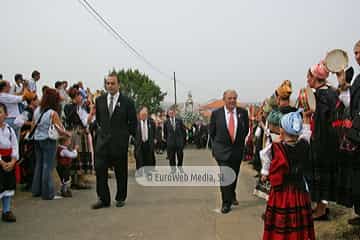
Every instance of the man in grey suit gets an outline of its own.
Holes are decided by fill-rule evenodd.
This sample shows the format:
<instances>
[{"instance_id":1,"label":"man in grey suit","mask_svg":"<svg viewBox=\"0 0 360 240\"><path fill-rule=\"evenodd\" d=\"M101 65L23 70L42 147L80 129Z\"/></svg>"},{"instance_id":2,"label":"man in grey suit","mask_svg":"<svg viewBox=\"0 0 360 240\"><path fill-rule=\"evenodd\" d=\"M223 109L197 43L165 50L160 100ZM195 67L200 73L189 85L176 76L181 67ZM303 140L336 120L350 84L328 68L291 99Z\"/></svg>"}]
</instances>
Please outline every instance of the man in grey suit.
<instances>
[{"instance_id":1,"label":"man in grey suit","mask_svg":"<svg viewBox=\"0 0 360 240\"><path fill-rule=\"evenodd\" d=\"M231 168L236 173L236 178L234 182L227 186L220 186L222 197L222 205L221 212L225 214L231 210L231 205L238 205L238 201L236 199L236 193L235 193L238 175L240 170L240 166L243 156L245 139L249 130L249 125L248 114L246 110L236 106L237 102L237 94L235 90L226 90L223 95L225 106L215 110L212 112L209 130L212 143L212 153L219 166L223 166Z\"/></svg>"}]
</instances>

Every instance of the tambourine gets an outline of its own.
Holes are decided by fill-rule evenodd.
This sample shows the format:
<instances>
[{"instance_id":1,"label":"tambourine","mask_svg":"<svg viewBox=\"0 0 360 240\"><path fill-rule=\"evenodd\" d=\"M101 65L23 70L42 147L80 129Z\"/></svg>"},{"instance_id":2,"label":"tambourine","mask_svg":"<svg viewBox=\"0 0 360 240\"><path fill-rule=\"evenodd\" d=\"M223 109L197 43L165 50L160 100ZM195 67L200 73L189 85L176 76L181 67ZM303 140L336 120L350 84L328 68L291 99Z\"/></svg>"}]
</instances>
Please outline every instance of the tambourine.
<instances>
[{"instance_id":1,"label":"tambourine","mask_svg":"<svg viewBox=\"0 0 360 240\"><path fill-rule=\"evenodd\" d=\"M315 112L316 108L316 99L312 89L308 87L300 89L297 101L296 107L299 108L303 108L305 112L309 111Z\"/></svg>"},{"instance_id":2,"label":"tambourine","mask_svg":"<svg viewBox=\"0 0 360 240\"><path fill-rule=\"evenodd\" d=\"M327 69L331 72L336 73L341 71L347 68L349 61L348 54L343 50L339 49L335 49L329 52L328 52L325 58L324 63Z\"/></svg>"}]
</instances>

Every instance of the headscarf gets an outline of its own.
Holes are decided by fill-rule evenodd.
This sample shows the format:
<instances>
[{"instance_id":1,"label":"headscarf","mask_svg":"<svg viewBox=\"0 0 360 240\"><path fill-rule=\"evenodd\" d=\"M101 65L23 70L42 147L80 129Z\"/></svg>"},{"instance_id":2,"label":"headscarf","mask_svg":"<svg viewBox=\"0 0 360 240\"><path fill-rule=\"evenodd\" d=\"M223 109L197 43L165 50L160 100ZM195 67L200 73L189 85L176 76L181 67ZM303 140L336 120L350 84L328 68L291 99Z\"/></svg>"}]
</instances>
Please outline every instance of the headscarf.
<instances>
[{"instance_id":1,"label":"headscarf","mask_svg":"<svg viewBox=\"0 0 360 240\"><path fill-rule=\"evenodd\" d=\"M267 118L268 123L276 126L280 126L280 121L283 115L278 109L273 109L269 114Z\"/></svg>"},{"instance_id":2,"label":"headscarf","mask_svg":"<svg viewBox=\"0 0 360 240\"><path fill-rule=\"evenodd\" d=\"M284 115L281 119L281 126L285 131L287 133L291 135L295 135L296 136L300 135L301 131L302 131L303 123L302 117L301 115L302 109L297 110L299 111L289 113Z\"/></svg>"},{"instance_id":3,"label":"headscarf","mask_svg":"<svg viewBox=\"0 0 360 240\"><path fill-rule=\"evenodd\" d=\"M316 78L326 80L328 77L329 76L329 72L326 67L323 60L320 63L313 65L310 69L311 72Z\"/></svg>"},{"instance_id":4,"label":"headscarf","mask_svg":"<svg viewBox=\"0 0 360 240\"><path fill-rule=\"evenodd\" d=\"M290 80L285 80L276 90L277 95L281 97L282 98L289 98L292 92L292 86Z\"/></svg>"}]
</instances>

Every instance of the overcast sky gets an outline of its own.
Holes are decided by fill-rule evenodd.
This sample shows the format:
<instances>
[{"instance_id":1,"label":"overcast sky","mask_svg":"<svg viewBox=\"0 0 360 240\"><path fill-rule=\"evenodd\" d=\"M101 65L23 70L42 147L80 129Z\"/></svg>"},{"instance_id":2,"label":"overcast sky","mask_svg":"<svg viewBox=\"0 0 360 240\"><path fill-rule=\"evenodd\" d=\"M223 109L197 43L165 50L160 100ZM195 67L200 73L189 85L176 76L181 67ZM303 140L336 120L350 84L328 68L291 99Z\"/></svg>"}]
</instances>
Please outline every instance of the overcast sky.
<instances>
[{"instance_id":1,"label":"overcast sky","mask_svg":"<svg viewBox=\"0 0 360 240\"><path fill-rule=\"evenodd\" d=\"M355 63L352 51L354 43L360 39L360 0L305 0L301 1L283 0L150 0L88 0L133 46L155 65L170 76L165 77L137 58L96 21L82 6L78 0L1 0L0 43L0 71L6 79L12 80L15 73L23 73L25 77L29 77L32 70L39 69L42 75L41 83L52 85L57 80L82 81L92 89L101 88L103 78L110 69L137 68L151 77L168 95L165 101L172 101L174 95L171 75L175 70L178 81L178 101L184 101L188 91L192 92L194 100L198 102L205 102L210 99L219 98L225 89L233 88L238 91L240 101L244 102L261 100L270 95L283 79L290 79L293 83L295 93L304 86L307 69L324 57L327 51L336 48L342 48L350 54L350 62L359 74L359 67Z\"/></svg>"}]
</instances>

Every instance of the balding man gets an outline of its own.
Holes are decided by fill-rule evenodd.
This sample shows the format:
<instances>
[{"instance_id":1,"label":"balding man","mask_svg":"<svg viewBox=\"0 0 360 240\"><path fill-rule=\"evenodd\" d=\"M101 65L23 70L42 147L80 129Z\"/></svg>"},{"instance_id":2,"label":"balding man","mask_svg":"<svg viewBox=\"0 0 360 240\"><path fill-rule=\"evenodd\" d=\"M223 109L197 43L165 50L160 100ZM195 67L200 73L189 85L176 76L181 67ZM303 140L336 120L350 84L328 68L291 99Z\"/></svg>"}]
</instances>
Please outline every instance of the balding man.
<instances>
[{"instance_id":1,"label":"balding man","mask_svg":"<svg viewBox=\"0 0 360 240\"><path fill-rule=\"evenodd\" d=\"M136 175L141 176L144 170L146 174L148 170L152 170L155 166L154 142L155 136L155 124L152 119L148 117L148 111L147 107L141 107L139 112L139 116L136 133L135 138L135 148L136 168L137 170ZM142 169L142 167L146 167L146 169Z\"/></svg>"},{"instance_id":2,"label":"balding man","mask_svg":"<svg viewBox=\"0 0 360 240\"><path fill-rule=\"evenodd\" d=\"M236 175L236 179L231 185L225 186L221 186L222 204L221 212L225 214L231 210L231 205L238 205L238 201L236 199L236 193L235 193L238 175L240 170L240 165L243 157L245 138L247 136L249 129L248 113L245 109L237 107L237 94L235 90L226 90L223 95L225 106L218 109L212 112L209 131L212 142L212 153L219 166L225 166L233 169Z\"/></svg>"}]
</instances>

